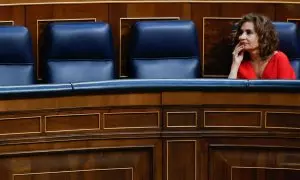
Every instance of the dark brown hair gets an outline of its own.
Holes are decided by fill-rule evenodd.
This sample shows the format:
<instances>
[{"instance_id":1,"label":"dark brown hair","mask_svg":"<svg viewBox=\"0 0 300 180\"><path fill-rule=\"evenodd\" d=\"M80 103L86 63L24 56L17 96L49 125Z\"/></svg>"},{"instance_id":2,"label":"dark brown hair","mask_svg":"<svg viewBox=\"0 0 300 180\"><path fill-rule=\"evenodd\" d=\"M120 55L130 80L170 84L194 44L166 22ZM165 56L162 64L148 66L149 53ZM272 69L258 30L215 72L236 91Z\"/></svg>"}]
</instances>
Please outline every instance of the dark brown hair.
<instances>
[{"instance_id":1,"label":"dark brown hair","mask_svg":"<svg viewBox=\"0 0 300 180\"><path fill-rule=\"evenodd\" d=\"M279 41L276 30L275 29L273 25L271 20L265 16L258 14L252 13L246 14L248 15L243 16L241 20L236 24L236 33L234 39L234 45L236 45L239 41L239 37L241 34L241 26L246 22L252 22L254 25L254 29L258 36L259 49L261 60L265 60L277 49Z\"/></svg>"}]
</instances>

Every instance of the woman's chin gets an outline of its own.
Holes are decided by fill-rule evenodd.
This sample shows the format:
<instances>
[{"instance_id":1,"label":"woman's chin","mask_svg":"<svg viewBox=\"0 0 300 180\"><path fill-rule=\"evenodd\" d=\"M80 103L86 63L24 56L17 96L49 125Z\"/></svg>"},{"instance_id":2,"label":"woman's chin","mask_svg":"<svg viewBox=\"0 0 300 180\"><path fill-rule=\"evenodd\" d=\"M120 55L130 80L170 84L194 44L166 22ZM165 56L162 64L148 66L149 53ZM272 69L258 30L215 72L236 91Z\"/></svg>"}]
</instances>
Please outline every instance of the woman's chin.
<instances>
[{"instance_id":1,"label":"woman's chin","mask_svg":"<svg viewBox=\"0 0 300 180\"><path fill-rule=\"evenodd\" d=\"M243 51L251 53L249 52L252 52L256 50L252 48L244 48Z\"/></svg>"}]
</instances>

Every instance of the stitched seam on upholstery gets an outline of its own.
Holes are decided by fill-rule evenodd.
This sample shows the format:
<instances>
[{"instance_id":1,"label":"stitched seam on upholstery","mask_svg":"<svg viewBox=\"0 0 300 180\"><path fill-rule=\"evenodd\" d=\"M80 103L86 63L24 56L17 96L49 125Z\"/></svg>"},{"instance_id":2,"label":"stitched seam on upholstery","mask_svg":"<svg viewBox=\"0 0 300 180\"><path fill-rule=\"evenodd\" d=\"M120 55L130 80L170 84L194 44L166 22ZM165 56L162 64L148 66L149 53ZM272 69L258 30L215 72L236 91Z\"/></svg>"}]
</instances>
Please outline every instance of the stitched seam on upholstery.
<instances>
[{"instance_id":1,"label":"stitched seam on upholstery","mask_svg":"<svg viewBox=\"0 0 300 180\"><path fill-rule=\"evenodd\" d=\"M246 88L249 88L250 86L250 81L249 80L245 81L248 82L246 84Z\"/></svg>"},{"instance_id":2,"label":"stitched seam on upholstery","mask_svg":"<svg viewBox=\"0 0 300 180\"><path fill-rule=\"evenodd\" d=\"M0 63L0 65L32 65L35 63Z\"/></svg>"},{"instance_id":3,"label":"stitched seam on upholstery","mask_svg":"<svg viewBox=\"0 0 300 180\"><path fill-rule=\"evenodd\" d=\"M69 62L78 61L113 61L113 57L112 59L99 59L101 58L97 59L74 59L68 58L66 59L52 59L47 61L50 62L60 62L65 61L63 62L71 61Z\"/></svg>"},{"instance_id":4,"label":"stitched seam on upholstery","mask_svg":"<svg viewBox=\"0 0 300 180\"><path fill-rule=\"evenodd\" d=\"M73 91L74 90L74 86L71 82L70 84Z\"/></svg>"},{"instance_id":5,"label":"stitched seam on upholstery","mask_svg":"<svg viewBox=\"0 0 300 180\"><path fill-rule=\"evenodd\" d=\"M131 58L134 60L138 59L141 60L147 60L158 59L156 60L164 59L168 59L166 58L173 59L189 59L193 58L200 59L200 57L196 56L191 56L189 57L158 57L154 58L156 57L152 58Z\"/></svg>"}]
</instances>

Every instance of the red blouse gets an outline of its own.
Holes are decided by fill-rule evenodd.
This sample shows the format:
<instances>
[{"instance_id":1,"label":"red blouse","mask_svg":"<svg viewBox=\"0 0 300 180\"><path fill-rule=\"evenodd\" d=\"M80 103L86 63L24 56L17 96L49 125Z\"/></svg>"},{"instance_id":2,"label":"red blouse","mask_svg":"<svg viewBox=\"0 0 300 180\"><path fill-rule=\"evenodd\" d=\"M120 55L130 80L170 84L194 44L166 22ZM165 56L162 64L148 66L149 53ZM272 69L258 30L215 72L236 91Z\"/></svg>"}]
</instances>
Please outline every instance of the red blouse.
<instances>
[{"instance_id":1,"label":"red blouse","mask_svg":"<svg viewBox=\"0 0 300 180\"><path fill-rule=\"evenodd\" d=\"M277 51L272 57L269 61L264 70L262 74L262 78L260 79L296 79L296 76L294 71L291 65L290 64L288 57L282 52L281 51ZM239 68L237 77L239 78L237 79L258 79L256 75L255 71L251 63L252 62L247 60L242 62Z\"/></svg>"}]
</instances>

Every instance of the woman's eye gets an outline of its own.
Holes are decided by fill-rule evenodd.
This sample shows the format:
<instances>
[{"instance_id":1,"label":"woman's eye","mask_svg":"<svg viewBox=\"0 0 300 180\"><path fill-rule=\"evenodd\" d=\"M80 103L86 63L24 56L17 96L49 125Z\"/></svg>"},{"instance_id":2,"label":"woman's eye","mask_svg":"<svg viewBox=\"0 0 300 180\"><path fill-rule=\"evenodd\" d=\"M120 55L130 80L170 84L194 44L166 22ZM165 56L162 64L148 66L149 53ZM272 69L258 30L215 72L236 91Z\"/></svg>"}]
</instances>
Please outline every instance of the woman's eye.
<instances>
[{"instance_id":1,"label":"woman's eye","mask_svg":"<svg viewBox=\"0 0 300 180\"><path fill-rule=\"evenodd\" d=\"M251 30L247 30L246 33L249 35L253 33Z\"/></svg>"}]
</instances>

